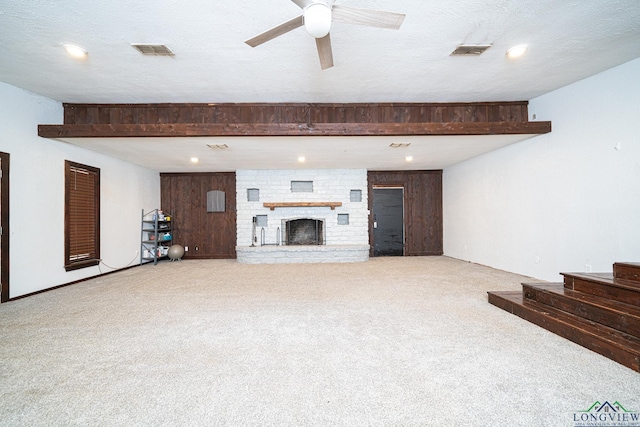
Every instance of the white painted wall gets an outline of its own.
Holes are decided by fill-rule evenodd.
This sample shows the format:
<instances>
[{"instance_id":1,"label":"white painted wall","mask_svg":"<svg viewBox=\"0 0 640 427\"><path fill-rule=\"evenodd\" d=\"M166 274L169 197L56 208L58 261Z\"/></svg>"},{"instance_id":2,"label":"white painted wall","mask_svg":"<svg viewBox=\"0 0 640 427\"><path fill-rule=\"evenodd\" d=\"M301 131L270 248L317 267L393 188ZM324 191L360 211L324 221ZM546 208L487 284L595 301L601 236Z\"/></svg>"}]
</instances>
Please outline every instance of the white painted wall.
<instances>
[{"instance_id":1,"label":"white painted wall","mask_svg":"<svg viewBox=\"0 0 640 427\"><path fill-rule=\"evenodd\" d=\"M104 265L68 272L64 271L64 161L69 160L100 168L101 172L101 257L108 266L121 268L140 260L135 254L140 248L140 215L142 209L148 210L158 207L160 200L159 173L62 142L37 137L37 125L62 123L63 109L60 103L0 82L0 151L10 153L10 298L57 286L112 270Z\"/></svg>"},{"instance_id":2,"label":"white painted wall","mask_svg":"<svg viewBox=\"0 0 640 427\"><path fill-rule=\"evenodd\" d=\"M275 244L278 226L282 229L282 219L305 218L325 219L325 236L327 245L368 245L367 174L366 169L336 169L334 170L240 170L236 171L237 241L237 246L251 246L252 218L257 215L267 215L268 225L265 229L266 241ZM332 210L327 207L305 208L277 208L273 211L263 206L264 202L301 202L342 202L342 206ZM302 181L313 181L313 193L291 192L291 180ZM247 202L247 188L256 188L260 190L260 202ZM350 191L352 190L362 190L362 202L350 202ZM338 225L337 214L349 214L349 225ZM258 245L260 244L260 227L257 231Z\"/></svg>"},{"instance_id":3,"label":"white painted wall","mask_svg":"<svg viewBox=\"0 0 640 427\"><path fill-rule=\"evenodd\" d=\"M597 75L532 100L529 106L530 119L552 121L552 132L489 153L445 169L443 175L444 251L446 255L546 280L560 280L559 272L584 271L589 264L593 271L610 272L615 261L640 261L640 67L640 58Z\"/></svg>"}]
</instances>

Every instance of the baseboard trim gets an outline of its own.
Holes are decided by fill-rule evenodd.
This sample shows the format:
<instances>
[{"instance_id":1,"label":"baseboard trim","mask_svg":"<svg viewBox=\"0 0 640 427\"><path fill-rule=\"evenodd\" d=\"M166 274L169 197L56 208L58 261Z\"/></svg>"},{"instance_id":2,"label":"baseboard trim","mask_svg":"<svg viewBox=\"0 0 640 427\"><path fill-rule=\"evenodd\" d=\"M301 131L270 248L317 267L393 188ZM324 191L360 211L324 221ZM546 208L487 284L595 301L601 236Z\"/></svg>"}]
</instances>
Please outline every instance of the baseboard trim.
<instances>
[{"instance_id":1,"label":"baseboard trim","mask_svg":"<svg viewBox=\"0 0 640 427\"><path fill-rule=\"evenodd\" d=\"M198 259L202 260L203 259L236 259L238 255L234 254L230 254L210 255L189 255L185 254L182 259L184 260L188 260L190 259L194 260Z\"/></svg>"},{"instance_id":2,"label":"baseboard trim","mask_svg":"<svg viewBox=\"0 0 640 427\"><path fill-rule=\"evenodd\" d=\"M30 293L11 298L10 298L5 302L9 302L25 298L39 294L51 291L65 287L83 282L122 271L141 266L141 264L138 264L122 268L108 272L92 276L77 280L67 283L44 289Z\"/></svg>"}]
</instances>

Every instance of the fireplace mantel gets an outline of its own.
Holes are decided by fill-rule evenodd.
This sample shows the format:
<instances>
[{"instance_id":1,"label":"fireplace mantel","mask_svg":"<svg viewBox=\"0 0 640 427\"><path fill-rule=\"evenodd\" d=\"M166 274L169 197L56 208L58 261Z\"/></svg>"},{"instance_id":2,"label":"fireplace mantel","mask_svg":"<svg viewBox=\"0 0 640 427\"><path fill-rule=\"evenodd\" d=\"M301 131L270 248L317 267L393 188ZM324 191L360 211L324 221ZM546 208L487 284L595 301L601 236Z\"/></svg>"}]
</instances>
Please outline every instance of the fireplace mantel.
<instances>
[{"instance_id":1,"label":"fireplace mantel","mask_svg":"<svg viewBox=\"0 0 640 427\"><path fill-rule=\"evenodd\" d=\"M276 208L307 207L330 207L332 211L337 207L342 206L342 202L266 202L262 205L269 208L273 211Z\"/></svg>"}]
</instances>

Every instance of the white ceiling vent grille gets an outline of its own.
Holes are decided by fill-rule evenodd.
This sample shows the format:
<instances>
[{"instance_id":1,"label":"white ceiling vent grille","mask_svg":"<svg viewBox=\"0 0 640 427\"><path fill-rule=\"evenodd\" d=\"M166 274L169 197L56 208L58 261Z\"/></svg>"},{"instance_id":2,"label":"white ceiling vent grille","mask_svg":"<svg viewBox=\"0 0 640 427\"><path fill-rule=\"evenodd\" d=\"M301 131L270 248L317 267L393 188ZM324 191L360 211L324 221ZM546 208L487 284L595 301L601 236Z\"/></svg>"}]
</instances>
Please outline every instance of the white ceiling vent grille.
<instances>
[{"instance_id":1,"label":"white ceiling vent grille","mask_svg":"<svg viewBox=\"0 0 640 427\"><path fill-rule=\"evenodd\" d=\"M451 54L451 56L477 56L483 53L493 45L463 45L458 46Z\"/></svg>"},{"instance_id":2,"label":"white ceiling vent grille","mask_svg":"<svg viewBox=\"0 0 640 427\"><path fill-rule=\"evenodd\" d=\"M131 46L137 50L144 55L157 56L174 56L174 53L168 46L160 44L131 43Z\"/></svg>"},{"instance_id":3,"label":"white ceiling vent grille","mask_svg":"<svg viewBox=\"0 0 640 427\"><path fill-rule=\"evenodd\" d=\"M229 148L227 144L207 144L208 147L215 150L215 149L224 150Z\"/></svg>"}]
</instances>

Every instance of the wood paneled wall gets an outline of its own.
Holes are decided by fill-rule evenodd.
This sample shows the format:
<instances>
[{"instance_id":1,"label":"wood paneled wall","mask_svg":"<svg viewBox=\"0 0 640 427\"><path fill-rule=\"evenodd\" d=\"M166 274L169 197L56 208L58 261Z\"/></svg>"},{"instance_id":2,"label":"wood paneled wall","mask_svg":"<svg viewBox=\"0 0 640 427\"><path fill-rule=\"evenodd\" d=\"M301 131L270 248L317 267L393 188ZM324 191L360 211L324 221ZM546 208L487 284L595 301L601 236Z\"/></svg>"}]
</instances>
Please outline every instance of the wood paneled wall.
<instances>
[{"instance_id":1,"label":"wood paneled wall","mask_svg":"<svg viewBox=\"0 0 640 427\"><path fill-rule=\"evenodd\" d=\"M236 192L235 173L161 173L161 205L164 210L174 215L174 239L176 243L189 247L189 251L185 254L185 258L235 258L236 232ZM368 171L368 180L369 194L372 195L374 186L404 187L405 256L430 255L443 255L442 193L442 171ZM212 190L220 190L226 193L226 209L224 213L206 213L206 193ZM370 219L370 245L374 244L372 219ZM373 198L369 196L369 209L372 209Z\"/></svg>"},{"instance_id":2,"label":"wood paneled wall","mask_svg":"<svg viewBox=\"0 0 640 427\"><path fill-rule=\"evenodd\" d=\"M511 102L443 103L386 103L312 104L308 103L240 104L233 103L211 104L64 104L64 125L103 124L118 125L129 124L238 124L242 123L263 124L304 123L308 124L321 123L432 123L455 122L528 122L528 101L523 101Z\"/></svg>"},{"instance_id":3,"label":"wood paneled wall","mask_svg":"<svg viewBox=\"0 0 640 427\"><path fill-rule=\"evenodd\" d=\"M405 256L431 255L443 255L443 222L442 199L442 170L433 171L368 171L369 209L373 209L373 187L404 187ZM373 217L370 216L369 232L371 248L374 246L373 225ZM373 248L370 255L373 256Z\"/></svg>"},{"instance_id":4,"label":"wood paneled wall","mask_svg":"<svg viewBox=\"0 0 640 427\"><path fill-rule=\"evenodd\" d=\"M172 214L174 219L174 243L189 247L189 251L185 253L184 258L236 258L236 182L235 173L161 173L161 208ZM207 212L207 191L218 190L225 192L225 212Z\"/></svg>"}]
</instances>

